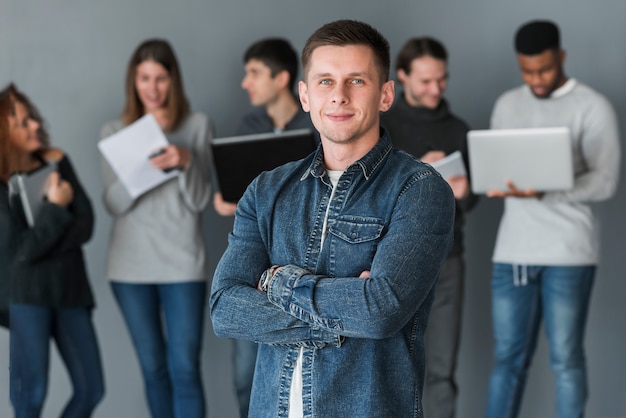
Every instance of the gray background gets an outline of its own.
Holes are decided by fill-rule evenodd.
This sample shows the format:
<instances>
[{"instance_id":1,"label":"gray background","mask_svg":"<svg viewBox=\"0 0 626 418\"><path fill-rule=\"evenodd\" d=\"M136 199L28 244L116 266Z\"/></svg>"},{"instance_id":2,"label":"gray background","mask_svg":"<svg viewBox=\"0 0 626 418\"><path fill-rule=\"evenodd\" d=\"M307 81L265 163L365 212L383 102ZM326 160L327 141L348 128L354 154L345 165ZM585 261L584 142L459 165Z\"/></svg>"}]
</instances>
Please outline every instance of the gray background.
<instances>
[{"instance_id":1,"label":"gray background","mask_svg":"<svg viewBox=\"0 0 626 418\"><path fill-rule=\"evenodd\" d=\"M96 208L97 226L94 237L85 248L98 307L94 314L106 373L107 394L95 415L99 417L148 417L138 366L124 325L103 273L111 221L101 205L100 163L96 145L102 124L118 116L123 104L123 80L127 60L138 43L148 37L165 37L171 41L181 63L187 93L194 110L205 112L214 120L218 136L232 135L241 115L250 109L246 94L238 87L243 74L241 56L248 44L263 36L286 36L299 51L312 31L328 21L343 18L362 19L374 25L391 41L393 56L408 37L425 34L438 37L447 45L451 57L449 67L451 76L447 95L454 111L475 128L487 128L492 104L499 93L521 83L511 46L513 33L519 24L534 17L552 18L560 24L567 56L566 73L605 93L614 105L624 130L626 99L623 76L626 72L626 51L620 46L626 38L626 4L621 0L527 0L523 2L496 0L444 0L425 2L414 0L361 1L233 0L218 2L214 0L111 0L96 2L73 0L0 0L0 85L13 81L34 100L48 121L54 144L68 152ZM589 417L626 417L626 363L623 359L626 343L623 323L626 310L621 301L626 290L623 239L626 227L622 216L626 208L623 180L614 199L597 207L602 224L602 260L593 294L586 342L589 369L590 395L587 411ZM458 373L460 389L459 418L483 416L492 356L492 343L490 319L490 258L502 202L483 200L468 219L466 244L468 268L463 336ZM203 360L203 372L210 417L235 417L230 360L231 343L214 337L207 315ZM537 418L554 416L554 384L543 336L530 374L521 416ZM69 394L68 379L53 348L49 390L44 417L57 417ZM212 271L224 248L232 220L218 217L210 207L204 216ZM12 416L8 398L8 332L0 330L0 417Z\"/></svg>"}]
</instances>

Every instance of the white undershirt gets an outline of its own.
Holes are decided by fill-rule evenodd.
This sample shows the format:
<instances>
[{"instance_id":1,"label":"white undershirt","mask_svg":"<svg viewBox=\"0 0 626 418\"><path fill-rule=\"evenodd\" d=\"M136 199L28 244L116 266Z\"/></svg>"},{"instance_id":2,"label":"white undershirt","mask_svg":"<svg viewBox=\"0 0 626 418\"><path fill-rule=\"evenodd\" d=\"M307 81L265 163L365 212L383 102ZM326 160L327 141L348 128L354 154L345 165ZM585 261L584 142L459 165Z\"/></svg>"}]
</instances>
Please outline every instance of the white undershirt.
<instances>
[{"instance_id":1,"label":"white undershirt","mask_svg":"<svg viewBox=\"0 0 626 418\"><path fill-rule=\"evenodd\" d=\"M293 373L290 387L289 400L289 418L303 418L303 400L302 396L303 390L302 367L303 357L303 348L300 348L300 350ZM327 173L333 187L327 208L325 213L320 244L321 247L327 235L327 223L330 205L335 193L335 192L339 179L343 173L343 171L333 170L327 170Z\"/></svg>"}]
</instances>

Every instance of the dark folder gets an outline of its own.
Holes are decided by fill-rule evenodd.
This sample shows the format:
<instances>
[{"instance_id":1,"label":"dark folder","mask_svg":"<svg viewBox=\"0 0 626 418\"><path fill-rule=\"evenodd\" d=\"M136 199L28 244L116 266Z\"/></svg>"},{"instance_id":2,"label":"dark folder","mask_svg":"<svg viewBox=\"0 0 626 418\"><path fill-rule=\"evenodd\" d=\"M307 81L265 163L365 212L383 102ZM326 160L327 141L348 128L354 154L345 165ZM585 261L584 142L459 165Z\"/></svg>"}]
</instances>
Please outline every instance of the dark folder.
<instances>
[{"instance_id":1,"label":"dark folder","mask_svg":"<svg viewBox=\"0 0 626 418\"><path fill-rule=\"evenodd\" d=\"M214 162L221 191L224 200L230 202L237 202L243 195L247 187L255 177L264 171L268 171L286 163L304 158L316 149L317 141L313 132L308 129L301 129L274 133L255 134L220 138L212 140L212 147Z\"/></svg>"},{"instance_id":2,"label":"dark folder","mask_svg":"<svg viewBox=\"0 0 626 418\"><path fill-rule=\"evenodd\" d=\"M19 195L26 221L30 227L34 226L38 214L45 201L46 189L48 177L52 172L57 170L56 163L50 162L33 171L28 173L18 173L11 176L9 180L9 184L11 188L11 193Z\"/></svg>"}]
</instances>

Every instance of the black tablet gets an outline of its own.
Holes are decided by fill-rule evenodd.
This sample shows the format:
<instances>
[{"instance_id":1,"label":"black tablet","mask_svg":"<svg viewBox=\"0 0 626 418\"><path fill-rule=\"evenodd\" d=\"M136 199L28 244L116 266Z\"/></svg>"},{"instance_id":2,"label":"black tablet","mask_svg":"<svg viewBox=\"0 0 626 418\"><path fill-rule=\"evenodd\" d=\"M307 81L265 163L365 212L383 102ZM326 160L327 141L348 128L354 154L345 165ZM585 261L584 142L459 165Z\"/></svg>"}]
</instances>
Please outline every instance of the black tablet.
<instances>
[{"instance_id":1,"label":"black tablet","mask_svg":"<svg viewBox=\"0 0 626 418\"><path fill-rule=\"evenodd\" d=\"M288 162L303 159L317 148L317 141L312 129L300 129L273 133L267 133L218 138L212 140L212 151L220 189L224 200L230 202L237 202L243 195L247 187L257 175L264 171L268 171Z\"/></svg>"}]
</instances>

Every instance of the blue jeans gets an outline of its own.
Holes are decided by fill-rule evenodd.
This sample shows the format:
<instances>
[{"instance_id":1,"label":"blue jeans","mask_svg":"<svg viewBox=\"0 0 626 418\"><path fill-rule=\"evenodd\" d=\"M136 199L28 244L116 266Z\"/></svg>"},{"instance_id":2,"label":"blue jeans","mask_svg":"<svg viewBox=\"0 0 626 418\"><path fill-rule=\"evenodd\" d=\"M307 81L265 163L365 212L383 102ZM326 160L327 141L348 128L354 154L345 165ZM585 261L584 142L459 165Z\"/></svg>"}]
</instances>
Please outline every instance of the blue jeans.
<instances>
[{"instance_id":1,"label":"blue jeans","mask_svg":"<svg viewBox=\"0 0 626 418\"><path fill-rule=\"evenodd\" d=\"M234 339L233 356L234 381L239 409L240 418L247 418L248 416L251 393L258 348L258 344L252 341Z\"/></svg>"},{"instance_id":2,"label":"blue jeans","mask_svg":"<svg viewBox=\"0 0 626 418\"><path fill-rule=\"evenodd\" d=\"M538 332L542 318L550 348L550 363L556 377L557 418L575 418L583 416L587 397L587 386L585 357L583 343L585 326L595 270L595 266L513 266L509 264L494 264L492 279L492 312L495 342L496 363L491 376L487 413L488 418L507 418L516 417L519 410L528 370L536 345Z\"/></svg>"},{"instance_id":3,"label":"blue jeans","mask_svg":"<svg viewBox=\"0 0 626 418\"><path fill-rule=\"evenodd\" d=\"M149 408L153 418L183 417L188 418L205 417L205 403L201 377L200 356L206 295L206 281L194 281L192 282L165 284L134 284L111 282L112 289L125 319L141 366Z\"/></svg>"},{"instance_id":4,"label":"blue jeans","mask_svg":"<svg viewBox=\"0 0 626 418\"><path fill-rule=\"evenodd\" d=\"M89 417L104 395L104 382L100 356L95 332L91 319L91 310L87 308L51 308L37 305L14 304L10 306L10 396L16 418L40 417L47 390L49 363L49 339L53 338L69 375L73 389L72 396L60 416L66 418Z\"/></svg>"}]
</instances>

